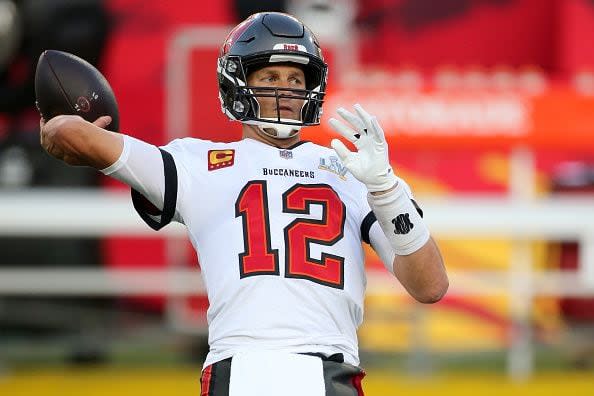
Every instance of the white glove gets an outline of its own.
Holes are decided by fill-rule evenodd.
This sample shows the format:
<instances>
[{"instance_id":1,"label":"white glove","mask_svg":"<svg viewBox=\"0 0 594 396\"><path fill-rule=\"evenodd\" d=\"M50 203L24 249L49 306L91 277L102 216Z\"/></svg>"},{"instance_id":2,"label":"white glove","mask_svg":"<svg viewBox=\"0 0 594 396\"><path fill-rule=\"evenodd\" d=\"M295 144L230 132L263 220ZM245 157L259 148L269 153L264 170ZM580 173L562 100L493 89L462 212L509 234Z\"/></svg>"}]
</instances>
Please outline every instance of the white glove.
<instances>
[{"instance_id":1,"label":"white glove","mask_svg":"<svg viewBox=\"0 0 594 396\"><path fill-rule=\"evenodd\" d=\"M389 190L397 184L397 179L390 165L388 153L388 146L383 131L376 118L365 111L359 104L355 104L354 108L357 114L353 114L343 108L339 108L337 112L350 126L345 125L339 120L332 118L328 121L331 127L349 141L357 148L357 152L351 152L342 141L333 138L331 145L345 166L353 176L366 185L370 192L380 192Z\"/></svg>"},{"instance_id":2,"label":"white glove","mask_svg":"<svg viewBox=\"0 0 594 396\"><path fill-rule=\"evenodd\" d=\"M376 195L368 194L368 201L382 229L395 253L399 255L407 255L416 251L426 243L430 236L429 232L401 182L398 186L398 181L389 163L388 147L383 131L376 118L365 111L360 105L356 104L354 108L357 116L342 108L337 109L338 114L349 123L350 127L333 118L329 120L330 126L344 137L355 145L357 152L353 153L339 139L333 139L331 145L347 169L360 181L365 184L370 192L382 192L392 190L384 194Z\"/></svg>"}]
</instances>

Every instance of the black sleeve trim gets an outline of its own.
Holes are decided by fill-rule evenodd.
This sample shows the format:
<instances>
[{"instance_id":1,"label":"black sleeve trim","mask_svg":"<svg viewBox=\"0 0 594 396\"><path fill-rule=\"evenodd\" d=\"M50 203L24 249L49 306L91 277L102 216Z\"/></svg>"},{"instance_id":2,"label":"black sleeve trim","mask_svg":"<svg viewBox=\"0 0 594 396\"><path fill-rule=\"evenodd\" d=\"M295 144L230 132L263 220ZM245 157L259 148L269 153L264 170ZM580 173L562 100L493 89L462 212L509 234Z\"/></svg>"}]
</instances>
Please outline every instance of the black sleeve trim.
<instances>
[{"instance_id":1,"label":"black sleeve trim","mask_svg":"<svg viewBox=\"0 0 594 396\"><path fill-rule=\"evenodd\" d=\"M375 215L373 211L370 211L363 220L360 227L362 240L366 243L370 245L370 241L369 232L371 227L377 220Z\"/></svg>"},{"instance_id":2,"label":"black sleeve trim","mask_svg":"<svg viewBox=\"0 0 594 396\"><path fill-rule=\"evenodd\" d=\"M151 217L147 209L144 205L145 197L137 191L132 188L131 195L134 208L147 225L157 231L170 223L175 213L177 197L178 183L177 172L174 159L171 154L159 147L163 161L165 181L164 204L160 220L156 220Z\"/></svg>"},{"instance_id":3,"label":"black sleeve trim","mask_svg":"<svg viewBox=\"0 0 594 396\"><path fill-rule=\"evenodd\" d=\"M423 218L423 211L414 199L411 199L411 201L416 209L421 218Z\"/></svg>"}]
</instances>

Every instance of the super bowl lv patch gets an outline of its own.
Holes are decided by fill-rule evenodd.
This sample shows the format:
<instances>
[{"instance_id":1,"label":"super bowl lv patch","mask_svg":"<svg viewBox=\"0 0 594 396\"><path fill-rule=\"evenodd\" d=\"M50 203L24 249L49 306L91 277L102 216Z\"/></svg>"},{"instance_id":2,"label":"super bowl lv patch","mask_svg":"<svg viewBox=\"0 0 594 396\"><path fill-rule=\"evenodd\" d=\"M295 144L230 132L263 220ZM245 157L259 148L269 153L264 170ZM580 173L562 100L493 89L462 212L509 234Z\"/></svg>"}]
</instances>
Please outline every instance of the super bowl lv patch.
<instances>
[{"instance_id":1,"label":"super bowl lv patch","mask_svg":"<svg viewBox=\"0 0 594 396\"><path fill-rule=\"evenodd\" d=\"M208 170L210 171L223 168L232 166L234 163L235 149L228 149L224 150L208 150Z\"/></svg>"}]
</instances>

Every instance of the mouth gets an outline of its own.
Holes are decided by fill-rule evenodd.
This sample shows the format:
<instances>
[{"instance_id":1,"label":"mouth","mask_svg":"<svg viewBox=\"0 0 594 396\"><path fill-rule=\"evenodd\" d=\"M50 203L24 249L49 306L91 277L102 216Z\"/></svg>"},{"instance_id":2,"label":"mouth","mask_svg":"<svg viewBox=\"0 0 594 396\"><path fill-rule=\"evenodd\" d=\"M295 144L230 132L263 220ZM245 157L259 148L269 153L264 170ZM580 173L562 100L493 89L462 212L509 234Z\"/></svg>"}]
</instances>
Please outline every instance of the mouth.
<instances>
[{"instance_id":1,"label":"mouth","mask_svg":"<svg viewBox=\"0 0 594 396\"><path fill-rule=\"evenodd\" d=\"M282 105L278 107L278 111L281 112L285 111L286 112L294 112L294 111L290 106Z\"/></svg>"}]
</instances>

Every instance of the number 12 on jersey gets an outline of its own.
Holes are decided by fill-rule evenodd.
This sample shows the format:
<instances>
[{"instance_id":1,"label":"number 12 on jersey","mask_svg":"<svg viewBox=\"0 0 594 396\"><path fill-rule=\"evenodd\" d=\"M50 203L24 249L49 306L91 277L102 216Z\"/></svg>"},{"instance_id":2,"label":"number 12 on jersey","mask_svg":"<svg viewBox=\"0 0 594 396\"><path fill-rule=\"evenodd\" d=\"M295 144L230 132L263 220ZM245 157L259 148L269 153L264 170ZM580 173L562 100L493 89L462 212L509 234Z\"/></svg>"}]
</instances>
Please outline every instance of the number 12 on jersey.
<instances>
[{"instance_id":1,"label":"number 12 on jersey","mask_svg":"<svg viewBox=\"0 0 594 396\"><path fill-rule=\"evenodd\" d=\"M283 212L310 215L312 205L322 205L322 219L314 219L298 217L284 228L285 260L285 277L304 279L338 289L344 289L344 257L322 252L320 260L310 257L310 247L312 243L329 246L334 245L343 237L346 214L346 208L336 192L328 184L296 184L282 195ZM263 275L280 275L278 249L273 249L271 245L267 184L266 180L255 180L247 183L240 192L235 204L236 217L242 216L244 243L244 251L239 254L240 277Z\"/></svg>"}]
</instances>

